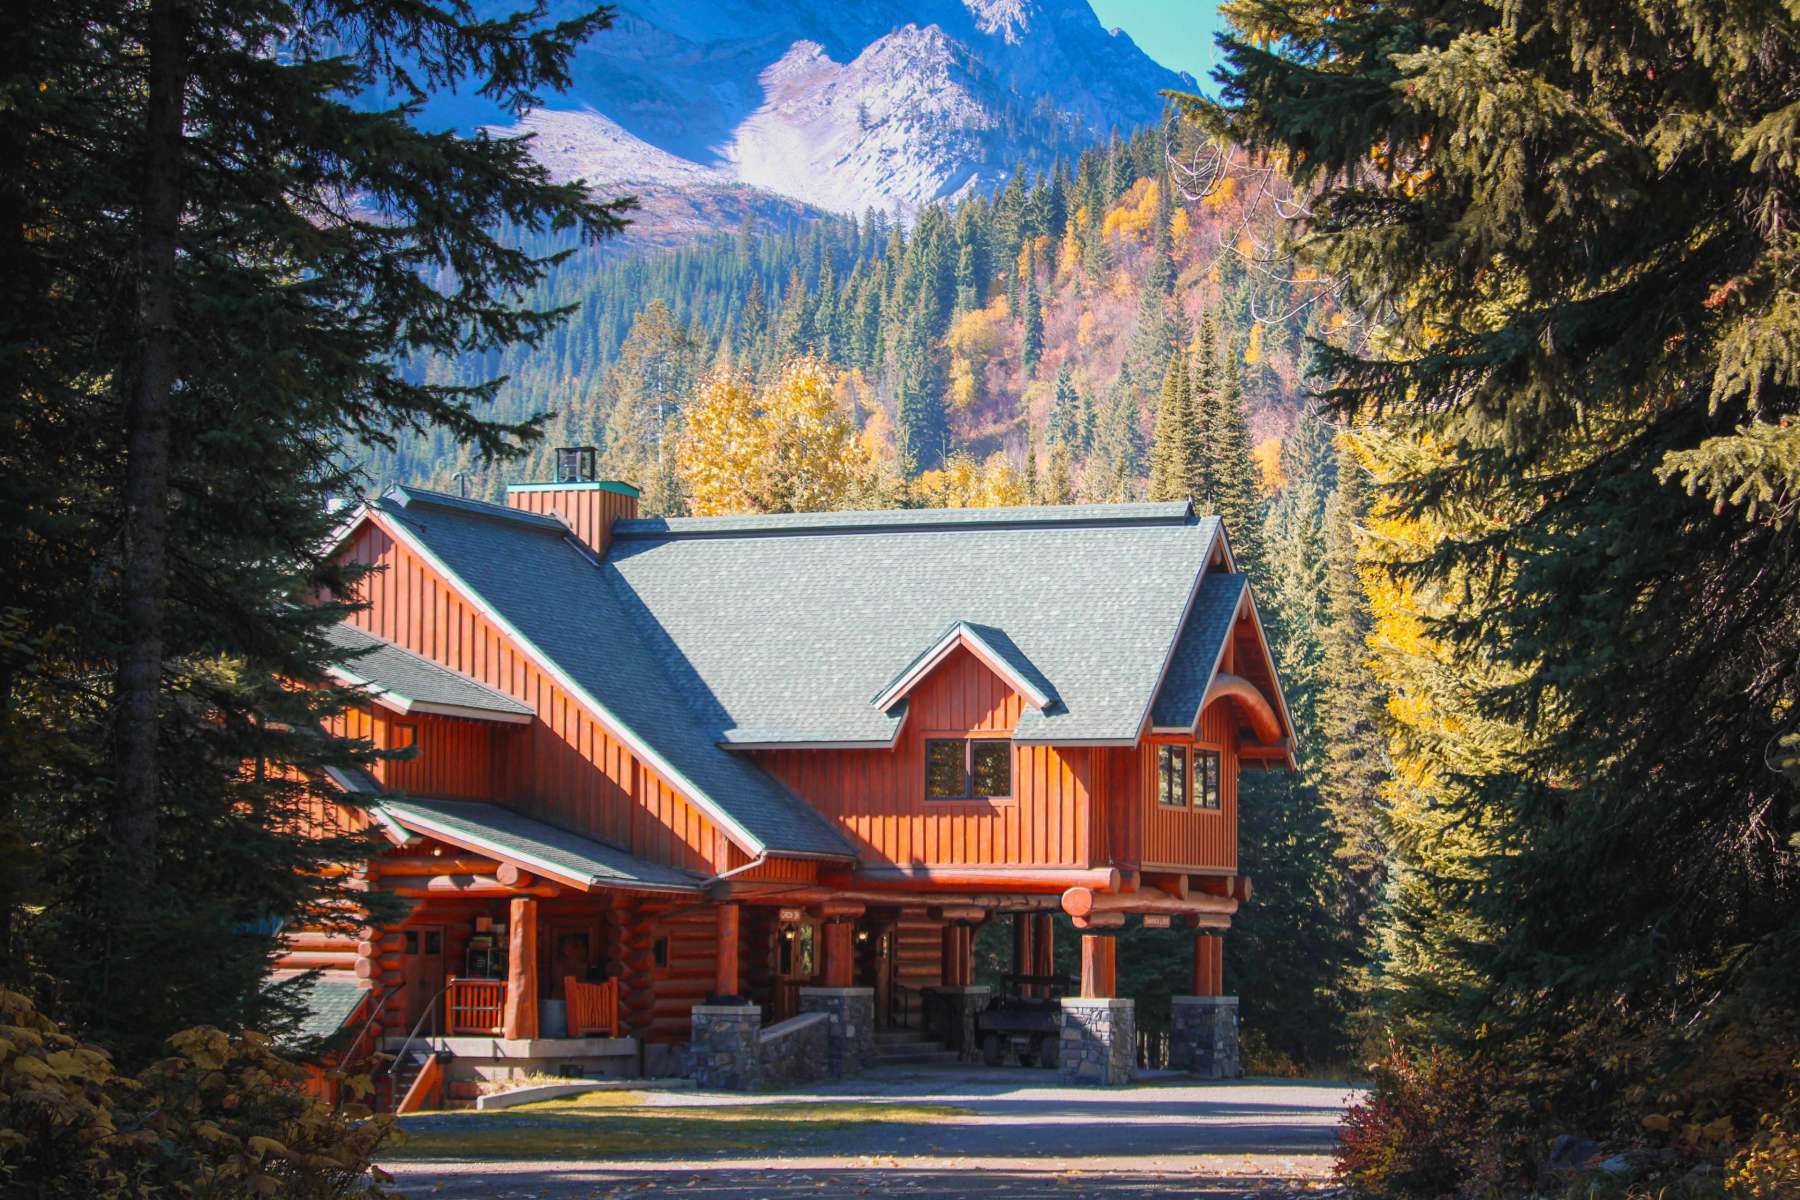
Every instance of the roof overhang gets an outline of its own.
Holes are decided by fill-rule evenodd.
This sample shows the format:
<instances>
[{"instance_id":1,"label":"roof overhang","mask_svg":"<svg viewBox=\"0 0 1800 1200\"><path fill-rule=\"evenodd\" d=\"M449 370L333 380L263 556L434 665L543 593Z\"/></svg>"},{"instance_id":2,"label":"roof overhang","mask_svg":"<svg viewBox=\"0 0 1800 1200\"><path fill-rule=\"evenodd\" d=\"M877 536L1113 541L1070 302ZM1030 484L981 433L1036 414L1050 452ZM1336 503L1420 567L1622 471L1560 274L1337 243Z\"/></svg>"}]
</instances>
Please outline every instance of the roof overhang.
<instances>
[{"instance_id":1,"label":"roof overhang","mask_svg":"<svg viewBox=\"0 0 1800 1200\"><path fill-rule=\"evenodd\" d=\"M663 881L623 880L573 870L496 836L486 836L465 826L443 821L413 809L396 809L380 805L375 812L384 825L391 824L409 833L422 835L492 859L499 863L508 863L549 880L583 891L610 888L683 892L699 892L700 880L686 885Z\"/></svg>"},{"instance_id":2,"label":"roof overhang","mask_svg":"<svg viewBox=\"0 0 1800 1200\"><path fill-rule=\"evenodd\" d=\"M453 704L417 700L389 687L385 687L339 666L327 668L328 676L343 686L360 690L374 702L401 715L424 714L508 724L526 725L533 722L533 716L521 713Z\"/></svg>"},{"instance_id":3,"label":"roof overhang","mask_svg":"<svg viewBox=\"0 0 1800 1200\"><path fill-rule=\"evenodd\" d=\"M940 639L906 666L872 701L873 706L884 712L890 711L957 648L966 649L1031 705L1041 711L1049 707L1056 699L1049 691L1025 675L976 628L966 621L958 621L948 629Z\"/></svg>"}]
</instances>

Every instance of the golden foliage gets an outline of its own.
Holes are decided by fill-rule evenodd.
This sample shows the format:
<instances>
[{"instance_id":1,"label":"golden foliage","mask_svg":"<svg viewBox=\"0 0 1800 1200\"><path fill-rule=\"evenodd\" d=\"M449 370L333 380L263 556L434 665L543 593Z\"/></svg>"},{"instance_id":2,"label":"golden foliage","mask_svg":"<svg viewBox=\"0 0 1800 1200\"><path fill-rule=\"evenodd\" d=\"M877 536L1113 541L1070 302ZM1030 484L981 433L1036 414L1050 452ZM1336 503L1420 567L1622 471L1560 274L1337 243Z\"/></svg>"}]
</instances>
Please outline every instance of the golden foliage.
<instances>
[{"instance_id":1,"label":"golden foliage","mask_svg":"<svg viewBox=\"0 0 1800 1200\"><path fill-rule=\"evenodd\" d=\"M1169 233L1173 252L1177 257L1181 256L1192 233L1192 222L1185 208L1177 208L1170 219Z\"/></svg>"},{"instance_id":2,"label":"golden foliage","mask_svg":"<svg viewBox=\"0 0 1800 1200\"><path fill-rule=\"evenodd\" d=\"M1160 183L1154 179L1140 178L1105 216L1102 225L1102 236L1124 240L1142 241L1147 236L1155 219L1160 200Z\"/></svg>"},{"instance_id":3,"label":"golden foliage","mask_svg":"<svg viewBox=\"0 0 1800 1200\"><path fill-rule=\"evenodd\" d=\"M1280 490L1287 480L1280 461L1282 442L1279 436L1270 436L1257 443L1252 452L1252 458L1257 470L1260 485L1264 495L1271 495Z\"/></svg>"},{"instance_id":4,"label":"golden foliage","mask_svg":"<svg viewBox=\"0 0 1800 1200\"><path fill-rule=\"evenodd\" d=\"M1078 346L1086 347L1093 342L1098 325L1097 317L1090 311L1084 311L1078 319L1076 329L1076 342Z\"/></svg>"},{"instance_id":5,"label":"golden foliage","mask_svg":"<svg viewBox=\"0 0 1800 1200\"><path fill-rule=\"evenodd\" d=\"M790 362L759 396L739 373L720 368L708 376L687 412L687 428L677 452L677 465L695 515L771 512L809 512L854 506L869 486L873 466L834 390L828 368L817 359L803 358Z\"/></svg>"},{"instance_id":6,"label":"golden foliage","mask_svg":"<svg viewBox=\"0 0 1800 1200\"><path fill-rule=\"evenodd\" d=\"M980 463L963 451L952 454L942 468L923 472L913 482L914 499L924 506L938 508L970 508L1018 506L1029 502L1022 474L1003 452L996 451Z\"/></svg>"},{"instance_id":7,"label":"golden foliage","mask_svg":"<svg viewBox=\"0 0 1800 1200\"><path fill-rule=\"evenodd\" d=\"M1203 205L1210 210L1220 210L1235 198L1239 183L1235 176L1226 175L1220 179L1202 200Z\"/></svg>"},{"instance_id":8,"label":"golden foliage","mask_svg":"<svg viewBox=\"0 0 1800 1200\"><path fill-rule=\"evenodd\" d=\"M301 1089L308 1072L278 1055L268 1037L250 1032L234 1038L215 1028L197 1027L171 1036L168 1055L134 1077L118 1074L105 1051L77 1043L19 993L0 990L0 1192L25 1183L33 1196L113 1200L157 1196L202 1196L215 1200L276 1196L307 1200L382 1196L370 1158L393 1133L392 1117L374 1116L362 1105L332 1106ZM367 1096L367 1078L344 1079L346 1090Z\"/></svg>"},{"instance_id":9,"label":"golden foliage","mask_svg":"<svg viewBox=\"0 0 1800 1200\"><path fill-rule=\"evenodd\" d=\"M1249 336L1242 357L1246 366L1255 366L1260 362L1262 357L1263 324L1259 322L1252 322Z\"/></svg>"}]
</instances>

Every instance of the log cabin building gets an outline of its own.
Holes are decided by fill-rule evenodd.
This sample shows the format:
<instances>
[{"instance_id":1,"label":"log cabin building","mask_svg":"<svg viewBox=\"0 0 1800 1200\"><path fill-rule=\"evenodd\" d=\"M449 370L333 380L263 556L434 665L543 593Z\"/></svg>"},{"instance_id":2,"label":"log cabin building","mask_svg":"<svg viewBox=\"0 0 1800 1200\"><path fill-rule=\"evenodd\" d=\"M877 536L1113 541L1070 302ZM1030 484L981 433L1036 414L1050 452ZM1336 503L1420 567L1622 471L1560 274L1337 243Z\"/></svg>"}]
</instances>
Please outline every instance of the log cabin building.
<instances>
[{"instance_id":1,"label":"log cabin building","mask_svg":"<svg viewBox=\"0 0 1800 1200\"><path fill-rule=\"evenodd\" d=\"M1238 858L1238 775L1243 766L1292 767L1294 736L1254 601L1219 521L1174 503L638 520L635 488L592 478L591 450L559 453L559 482L511 487L504 506L400 486L358 508L341 528L336 553L368 565L357 612L334 632L337 681L367 693L334 730L394 753L366 771L331 771L330 820L375 828L381 848L352 869L412 904L406 919L351 940L294 932L279 967L322 971L312 991L343 1029L402 1054L394 1102L415 1105L505 1071L693 1075L718 1086L758 1086L810 1070L853 1071L926 1016L934 1039L967 1056L981 1045L980 1011L993 1000L972 978L972 930L989 921L1009 921L1017 993L1060 1007L1061 1037L1041 1050L1071 1079L1128 1079L1135 1056L1130 999L1116 997L1112 934L1134 921L1193 930L1193 995L1177 998L1172 1059L1203 1074L1235 1073L1235 1000L1220 996L1223 935L1252 889ZM1052 945L1058 923L1082 941L1079 995L1052 988Z\"/></svg>"}]
</instances>

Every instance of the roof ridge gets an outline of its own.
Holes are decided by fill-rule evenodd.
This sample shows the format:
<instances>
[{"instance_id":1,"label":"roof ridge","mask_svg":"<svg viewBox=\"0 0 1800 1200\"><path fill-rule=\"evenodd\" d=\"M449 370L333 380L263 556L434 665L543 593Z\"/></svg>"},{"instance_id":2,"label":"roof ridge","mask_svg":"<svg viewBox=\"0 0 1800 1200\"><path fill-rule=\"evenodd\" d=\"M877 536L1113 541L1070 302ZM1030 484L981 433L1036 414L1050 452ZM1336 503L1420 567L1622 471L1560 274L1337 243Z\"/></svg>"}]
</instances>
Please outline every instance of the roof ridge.
<instances>
[{"instance_id":1,"label":"roof ridge","mask_svg":"<svg viewBox=\"0 0 1800 1200\"><path fill-rule=\"evenodd\" d=\"M480 499L455 495L408 484L394 484L388 490L382 498L397 497L401 507L410 508L414 504L422 504L460 512L466 515L514 522L547 532L554 532L560 535L568 533L568 526L554 517Z\"/></svg>"},{"instance_id":2,"label":"roof ridge","mask_svg":"<svg viewBox=\"0 0 1800 1200\"><path fill-rule=\"evenodd\" d=\"M1047 528L1090 528L1096 526L1142 526L1183 524L1193 520L1217 520L1210 516L1196 517L1190 500L1112 504L1017 506L986 508L843 510L812 513L765 514L688 518L641 518L615 521L612 530L614 539L667 539L733 536L785 536L836 533L965 530L1030 527Z\"/></svg>"}]
</instances>

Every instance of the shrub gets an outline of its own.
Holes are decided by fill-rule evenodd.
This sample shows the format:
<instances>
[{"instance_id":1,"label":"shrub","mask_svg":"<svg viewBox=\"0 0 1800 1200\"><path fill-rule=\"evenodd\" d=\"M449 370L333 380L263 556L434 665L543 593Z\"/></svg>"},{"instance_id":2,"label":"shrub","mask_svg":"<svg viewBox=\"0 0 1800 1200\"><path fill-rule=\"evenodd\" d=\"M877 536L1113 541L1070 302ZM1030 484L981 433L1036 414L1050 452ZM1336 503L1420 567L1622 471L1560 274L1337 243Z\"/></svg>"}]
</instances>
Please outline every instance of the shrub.
<instances>
[{"instance_id":1,"label":"shrub","mask_svg":"<svg viewBox=\"0 0 1800 1200\"><path fill-rule=\"evenodd\" d=\"M1373 1086L1367 1099L1348 1110L1341 1130L1335 1177L1362 1195L1409 1200L1434 1200L1438 1197L1479 1194L1493 1190L1502 1172L1491 1115L1495 1087L1491 1070L1477 1062L1438 1048L1416 1056L1391 1043L1388 1055L1372 1069Z\"/></svg>"},{"instance_id":2,"label":"shrub","mask_svg":"<svg viewBox=\"0 0 1800 1200\"><path fill-rule=\"evenodd\" d=\"M169 1054L133 1077L117 1073L104 1050L79 1044L18 993L0 990L0 1193L23 1200L120 1200L162 1196L215 1200L278 1196L300 1200L383 1196L370 1159L392 1129L391 1118L375 1116L359 1105L330 1106L301 1090L306 1071L281 1057L266 1037L252 1033L234 1037L207 1026L182 1031L168 1039ZM349 1090L366 1096L367 1080L350 1080Z\"/></svg>"}]
</instances>

